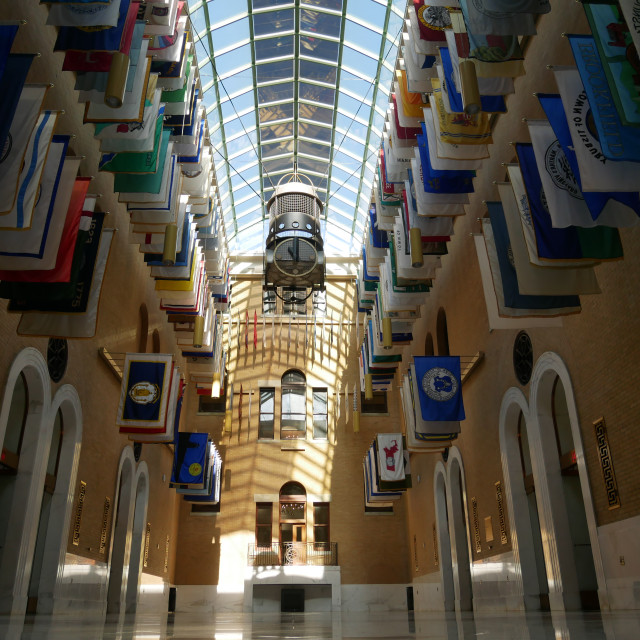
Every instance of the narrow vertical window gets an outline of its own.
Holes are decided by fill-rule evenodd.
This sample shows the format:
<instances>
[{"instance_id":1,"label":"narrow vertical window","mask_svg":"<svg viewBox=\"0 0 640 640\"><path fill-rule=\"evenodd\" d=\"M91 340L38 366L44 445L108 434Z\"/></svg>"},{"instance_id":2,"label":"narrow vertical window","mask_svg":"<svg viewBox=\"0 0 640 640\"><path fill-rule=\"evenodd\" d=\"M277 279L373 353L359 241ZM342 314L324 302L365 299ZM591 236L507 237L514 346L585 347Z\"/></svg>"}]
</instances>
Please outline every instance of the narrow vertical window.
<instances>
[{"instance_id":1,"label":"narrow vertical window","mask_svg":"<svg viewBox=\"0 0 640 640\"><path fill-rule=\"evenodd\" d=\"M327 389L317 388L313 388L313 439L319 439L326 440L328 436L328 412L327 408L328 400L328 396Z\"/></svg>"},{"instance_id":2,"label":"narrow vertical window","mask_svg":"<svg viewBox=\"0 0 640 640\"><path fill-rule=\"evenodd\" d=\"M256 503L256 547L271 547L272 543L272 503Z\"/></svg>"},{"instance_id":3,"label":"narrow vertical window","mask_svg":"<svg viewBox=\"0 0 640 640\"><path fill-rule=\"evenodd\" d=\"M314 541L315 547L321 549L328 548L330 540L330 530L329 507L329 503L319 503L317 502L313 504L314 520L313 526L314 530Z\"/></svg>"},{"instance_id":4,"label":"narrow vertical window","mask_svg":"<svg viewBox=\"0 0 640 640\"><path fill-rule=\"evenodd\" d=\"M275 395L275 388L260 388L260 400L259 423L259 427L258 438L263 439L273 439L274 435L274 417Z\"/></svg>"}]
</instances>

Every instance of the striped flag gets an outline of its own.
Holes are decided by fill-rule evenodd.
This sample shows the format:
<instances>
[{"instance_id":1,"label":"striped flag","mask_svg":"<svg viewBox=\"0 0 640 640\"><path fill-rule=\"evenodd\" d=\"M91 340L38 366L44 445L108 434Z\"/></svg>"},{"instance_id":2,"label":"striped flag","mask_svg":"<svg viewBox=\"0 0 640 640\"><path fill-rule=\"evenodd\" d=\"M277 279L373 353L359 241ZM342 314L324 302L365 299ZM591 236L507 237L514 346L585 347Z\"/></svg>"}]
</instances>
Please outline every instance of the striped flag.
<instances>
[{"instance_id":1,"label":"striped flag","mask_svg":"<svg viewBox=\"0 0 640 640\"><path fill-rule=\"evenodd\" d=\"M49 85L24 85L8 135L8 140L4 145L6 150L0 158L0 213L9 213L14 208L18 193L20 176L24 160L27 155L30 137L38 121L42 104ZM0 225L4 225L0 218Z\"/></svg>"}]
</instances>

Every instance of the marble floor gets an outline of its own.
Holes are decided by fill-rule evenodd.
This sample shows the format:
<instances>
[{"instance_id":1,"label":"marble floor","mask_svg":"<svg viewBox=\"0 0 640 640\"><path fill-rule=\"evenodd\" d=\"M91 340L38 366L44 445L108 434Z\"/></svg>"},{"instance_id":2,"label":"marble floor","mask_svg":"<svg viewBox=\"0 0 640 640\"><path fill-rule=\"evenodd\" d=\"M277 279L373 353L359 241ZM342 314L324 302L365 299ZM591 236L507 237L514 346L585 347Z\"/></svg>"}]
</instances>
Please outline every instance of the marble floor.
<instances>
[{"instance_id":1,"label":"marble floor","mask_svg":"<svg viewBox=\"0 0 640 640\"><path fill-rule=\"evenodd\" d=\"M167 615L142 614L101 619L69 616L37 616L21 618L0 617L0 639L5 640L198 640L354 639L427 640L466 640L478 638L493 640L638 640L640 636L640 612L596 613L581 612L561 614L544 613L487 615L383 612L268 614L214 614L208 615L181 613Z\"/></svg>"}]
</instances>

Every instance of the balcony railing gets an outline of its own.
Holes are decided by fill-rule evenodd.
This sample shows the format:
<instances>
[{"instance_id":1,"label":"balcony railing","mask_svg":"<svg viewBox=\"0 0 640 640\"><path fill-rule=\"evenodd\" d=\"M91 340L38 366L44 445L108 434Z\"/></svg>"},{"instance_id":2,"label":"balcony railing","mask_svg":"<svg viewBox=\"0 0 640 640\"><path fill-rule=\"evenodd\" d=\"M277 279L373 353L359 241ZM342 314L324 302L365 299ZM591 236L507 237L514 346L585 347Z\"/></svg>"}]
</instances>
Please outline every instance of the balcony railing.
<instances>
[{"instance_id":1,"label":"balcony railing","mask_svg":"<svg viewBox=\"0 0 640 640\"><path fill-rule=\"evenodd\" d=\"M338 548L336 542L288 542L286 543L274 543L266 546L250 543L248 550L248 565L253 566L274 566L297 565L338 566Z\"/></svg>"}]
</instances>

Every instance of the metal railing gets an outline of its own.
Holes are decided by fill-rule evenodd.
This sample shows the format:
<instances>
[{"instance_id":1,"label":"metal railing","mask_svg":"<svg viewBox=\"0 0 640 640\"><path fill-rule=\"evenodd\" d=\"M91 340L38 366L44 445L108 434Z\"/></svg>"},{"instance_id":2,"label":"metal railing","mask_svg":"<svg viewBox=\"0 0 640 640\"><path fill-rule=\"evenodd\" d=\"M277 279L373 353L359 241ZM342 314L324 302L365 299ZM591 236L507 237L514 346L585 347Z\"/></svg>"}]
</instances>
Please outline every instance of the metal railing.
<instances>
[{"instance_id":1,"label":"metal railing","mask_svg":"<svg viewBox=\"0 0 640 640\"><path fill-rule=\"evenodd\" d=\"M285 543L274 543L266 546L250 543L248 547L248 565L253 566L313 565L318 566L338 566L338 547L336 542L287 542Z\"/></svg>"}]
</instances>

